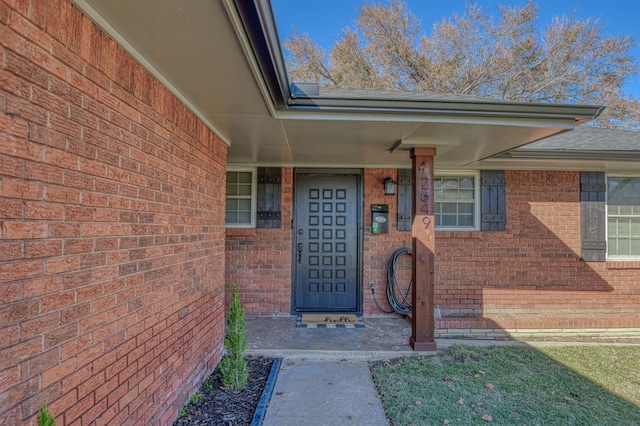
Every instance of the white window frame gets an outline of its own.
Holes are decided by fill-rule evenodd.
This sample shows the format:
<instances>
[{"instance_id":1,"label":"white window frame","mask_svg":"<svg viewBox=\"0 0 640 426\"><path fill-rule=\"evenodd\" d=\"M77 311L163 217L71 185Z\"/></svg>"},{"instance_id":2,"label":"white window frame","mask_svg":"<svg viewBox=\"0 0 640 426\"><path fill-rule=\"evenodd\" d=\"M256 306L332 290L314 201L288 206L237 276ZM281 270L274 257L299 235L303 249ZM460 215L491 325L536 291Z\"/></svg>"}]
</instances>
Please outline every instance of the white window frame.
<instances>
[{"instance_id":1,"label":"white window frame","mask_svg":"<svg viewBox=\"0 0 640 426\"><path fill-rule=\"evenodd\" d=\"M480 171L445 171L441 172L437 171L434 174L434 178L447 177L474 177L474 225L466 227L458 226L440 226L436 225L436 231L480 231L480 203L481 199L480 190ZM434 199L434 204L439 201L438 199ZM435 189L434 191L434 198L435 196Z\"/></svg>"},{"instance_id":2,"label":"white window frame","mask_svg":"<svg viewBox=\"0 0 640 426\"><path fill-rule=\"evenodd\" d=\"M611 255L609 252L609 192L609 178L640 178L640 174L618 173L605 173L605 183L606 187L605 194L605 230L606 252L606 259L616 261L636 261L640 260L640 255L633 255L629 256L621 255Z\"/></svg>"},{"instance_id":3,"label":"white window frame","mask_svg":"<svg viewBox=\"0 0 640 426\"><path fill-rule=\"evenodd\" d=\"M256 228L257 206L257 168L237 167L228 167L225 174L225 228ZM226 224L226 207L227 201L229 197L226 193L226 172L250 172L252 177L251 180L251 216L250 223L246 224Z\"/></svg>"}]
</instances>

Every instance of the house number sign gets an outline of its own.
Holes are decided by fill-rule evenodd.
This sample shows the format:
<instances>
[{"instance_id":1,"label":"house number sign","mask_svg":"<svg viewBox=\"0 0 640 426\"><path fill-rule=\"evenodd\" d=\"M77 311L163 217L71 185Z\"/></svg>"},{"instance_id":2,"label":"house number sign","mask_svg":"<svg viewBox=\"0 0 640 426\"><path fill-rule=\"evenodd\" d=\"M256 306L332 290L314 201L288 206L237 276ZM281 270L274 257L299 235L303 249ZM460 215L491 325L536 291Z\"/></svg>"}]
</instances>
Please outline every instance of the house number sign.
<instances>
[{"instance_id":1,"label":"house number sign","mask_svg":"<svg viewBox=\"0 0 640 426\"><path fill-rule=\"evenodd\" d=\"M422 218L423 225L428 229L431 224L431 219L430 215L432 215L432 189L433 187L430 174L431 174L428 165L422 162L419 167L420 172L422 176L421 178L422 182L421 189L421 200L422 204L420 210L425 214Z\"/></svg>"}]
</instances>

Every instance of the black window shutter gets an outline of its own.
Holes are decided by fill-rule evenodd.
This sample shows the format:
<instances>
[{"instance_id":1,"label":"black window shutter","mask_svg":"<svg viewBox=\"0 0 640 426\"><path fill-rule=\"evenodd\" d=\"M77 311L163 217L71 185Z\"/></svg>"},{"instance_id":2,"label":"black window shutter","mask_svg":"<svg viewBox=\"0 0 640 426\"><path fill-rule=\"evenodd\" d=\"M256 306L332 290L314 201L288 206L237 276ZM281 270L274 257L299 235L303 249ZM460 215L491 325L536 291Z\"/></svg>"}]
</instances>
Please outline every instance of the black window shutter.
<instances>
[{"instance_id":1,"label":"black window shutter","mask_svg":"<svg viewBox=\"0 0 640 426\"><path fill-rule=\"evenodd\" d=\"M481 231L504 231L506 228L506 177L504 171L481 171Z\"/></svg>"},{"instance_id":2,"label":"black window shutter","mask_svg":"<svg viewBox=\"0 0 640 426\"><path fill-rule=\"evenodd\" d=\"M412 171L409 169L398 169L398 226L398 231L411 231L412 223Z\"/></svg>"},{"instance_id":3,"label":"black window shutter","mask_svg":"<svg viewBox=\"0 0 640 426\"><path fill-rule=\"evenodd\" d=\"M258 228L281 228L281 189L282 169L274 167L270 168L258 168L257 201L257 222L256 224Z\"/></svg>"},{"instance_id":4,"label":"black window shutter","mask_svg":"<svg viewBox=\"0 0 640 426\"><path fill-rule=\"evenodd\" d=\"M605 201L606 187L604 172L581 172L580 179L581 219L581 258L586 261L605 261L606 259Z\"/></svg>"}]
</instances>

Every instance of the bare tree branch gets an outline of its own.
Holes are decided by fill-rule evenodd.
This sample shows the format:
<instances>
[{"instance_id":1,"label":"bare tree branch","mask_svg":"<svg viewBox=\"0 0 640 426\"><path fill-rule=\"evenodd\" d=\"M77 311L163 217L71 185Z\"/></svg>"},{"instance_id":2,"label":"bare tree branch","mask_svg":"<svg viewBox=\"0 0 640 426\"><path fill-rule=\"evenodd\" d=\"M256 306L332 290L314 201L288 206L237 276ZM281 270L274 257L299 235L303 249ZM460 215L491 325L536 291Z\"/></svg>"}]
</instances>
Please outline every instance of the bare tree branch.
<instances>
[{"instance_id":1,"label":"bare tree branch","mask_svg":"<svg viewBox=\"0 0 640 426\"><path fill-rule=\"evenodd\" d=\"M505 100L528 102L573 103L606 105L607 109L598 119L597 124L602 126L640 129L640 100L623 93L623 86L631 78L639 75L638 62L628 53L637 43L632 36L607 36L598 20L580 20L573 16L552 19L544 28L537 25L538 9L532 0L522 7L499 6L499 15L491 18L476 4L467 4L464 12L444 19L434 25L430 34L425 34L418 19L401 0L392 0L387 4L367 4L361 8L354 27L345 29L342 38L335 43L328 55L305 34L294 33L284 44L288 54L288 69L292 80L344 87L433 91L439 93L462 94Z\"/></svg>"}]
</instances>

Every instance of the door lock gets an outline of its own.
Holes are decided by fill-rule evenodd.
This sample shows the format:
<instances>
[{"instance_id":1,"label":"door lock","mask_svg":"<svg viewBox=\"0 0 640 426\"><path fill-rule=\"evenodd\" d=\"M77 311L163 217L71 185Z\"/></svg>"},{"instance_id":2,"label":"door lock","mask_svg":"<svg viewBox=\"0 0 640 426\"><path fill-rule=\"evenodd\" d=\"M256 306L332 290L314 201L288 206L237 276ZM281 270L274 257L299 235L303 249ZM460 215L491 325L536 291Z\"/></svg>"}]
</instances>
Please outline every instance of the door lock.
<instances>
[{"instance_id":1,"label":"door lock","mask_svg":"<svg viewBox=\"0 0 640 426\"><path fill-rule=\"evenodd\" d=\"M298 262L300 265L301 261L301 257L303 249L303 243L298 243L297 247L298 255Z\"/></svg>"}]
</instances>

